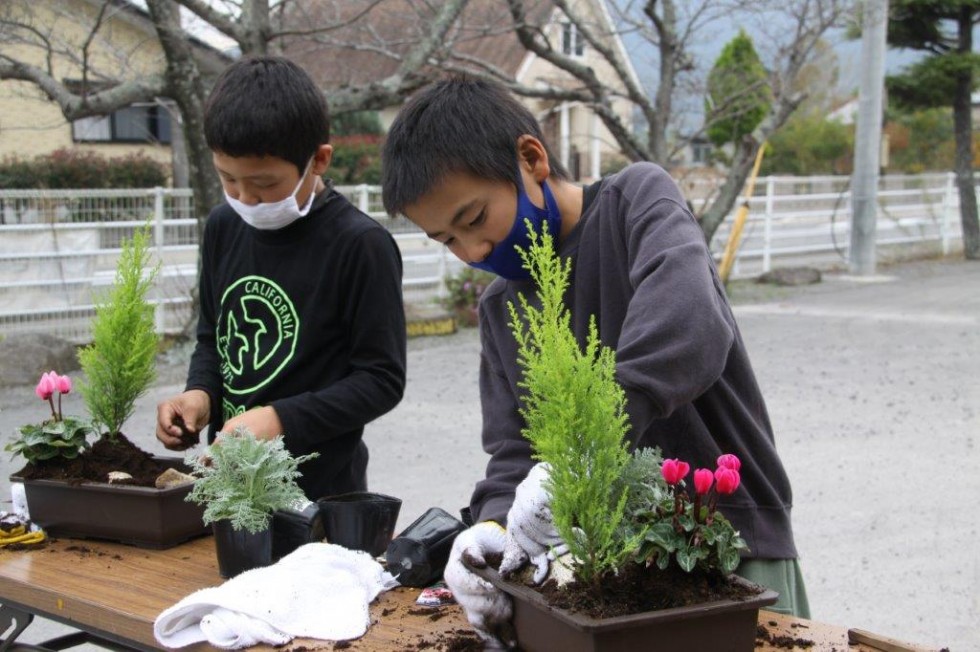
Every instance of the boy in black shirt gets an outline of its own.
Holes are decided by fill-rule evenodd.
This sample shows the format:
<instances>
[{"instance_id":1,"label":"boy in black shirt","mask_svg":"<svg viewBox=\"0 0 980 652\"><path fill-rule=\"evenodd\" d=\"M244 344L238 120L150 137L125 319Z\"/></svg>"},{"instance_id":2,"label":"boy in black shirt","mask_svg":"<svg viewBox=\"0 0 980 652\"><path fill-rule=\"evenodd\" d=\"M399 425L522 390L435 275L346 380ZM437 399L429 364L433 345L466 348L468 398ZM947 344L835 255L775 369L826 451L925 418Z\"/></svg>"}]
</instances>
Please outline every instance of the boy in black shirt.
<instances>
[{"instance_id":1,"label":"boy in black shirt","mask_svg":"<svg viewBox=\"0 0 980 652\"><path fill-rule=\"evenodd\" d=\"M158 404L157 438L169 449L182 450L189 444L181 438L181 422L193 435L210 424L209 442L220 431L246 425L259 438L283 437L288 450L295 455L318 451L320 456L302 465L299 483L311 501L327 495L366 489L367 448L362 440L363 425L392 409L402 398L405 379L406 335L401 290L402 264L397 244L385 229L323 183L321 176L330 165L329 121L325 100L309 76L295 64L280 57L253 57L234 62L217 81L205 108L205 135L228 202L213 209L206 224L201 252L200 306L197 339L184 392Z\"/></svg>"},{"instance_id":2,"label":"boy in black shirt","mask_svg":"<svg viewBox=\"0 0 980 652\"><path fill-rule=\"evenodd\" d=\"M518 555L548 569L544 553L561 545L549 517L525 507L547 504L540 467L535 467L520 411L522 374L507 307L520 293L533 298L535 289L515 247L528 247L527 220L539 233L545 224L555 237L559 255L573 262L566 300L574 333L584 343L593 315L602 343L616 350L617 379L626 393L632 447L661 447L664 457L685 459L694 467L713 467L721 453L734 453L742 460L740 488L718 504L751 548L738 573L781 592L778 610L809 616L791 525L792 489L776 449L769 417L746 350L702 232L675 183L663 169L651 163L636 163L584 189L573 182L549 149L535 117L499 84L461 77L439 82L419 92L401 111L389 130L382 158L383 198L387 212L404 214L464 262L499 275L481 297L479 309L481 340L480 388L483 417L483 448L490 456L485 478L477 483L469 506L477 524L458 536L444 576L475 627L490 642L500 642L510 611L508 600L460 564L462 556L478 561L491 553L505 553L501 571Z\"/></svg>"}]
</instances>

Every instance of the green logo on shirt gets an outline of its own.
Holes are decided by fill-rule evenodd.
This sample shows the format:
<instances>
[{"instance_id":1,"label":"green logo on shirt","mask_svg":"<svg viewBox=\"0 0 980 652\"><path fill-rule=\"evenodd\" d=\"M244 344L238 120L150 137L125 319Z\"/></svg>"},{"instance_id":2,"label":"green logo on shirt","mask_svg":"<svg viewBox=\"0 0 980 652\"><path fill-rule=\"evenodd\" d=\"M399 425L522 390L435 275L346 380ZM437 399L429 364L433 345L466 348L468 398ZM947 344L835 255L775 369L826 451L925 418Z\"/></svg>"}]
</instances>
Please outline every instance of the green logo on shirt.
<instances>
[{"instance_id":1,"label":"green logo on shirt","mask_svg":"<svg viewBox=\"0 0 980 652\"><path fill-rule=\"evenodd\" d=\"M224 388L227 393L239 395L251 393L270 383L294 356L299 326L297 313L292 301L275 282L259 276L248 276L240 279L226 289L221 299L221 309L216 331Z\"/></svg>"}]
</instances>

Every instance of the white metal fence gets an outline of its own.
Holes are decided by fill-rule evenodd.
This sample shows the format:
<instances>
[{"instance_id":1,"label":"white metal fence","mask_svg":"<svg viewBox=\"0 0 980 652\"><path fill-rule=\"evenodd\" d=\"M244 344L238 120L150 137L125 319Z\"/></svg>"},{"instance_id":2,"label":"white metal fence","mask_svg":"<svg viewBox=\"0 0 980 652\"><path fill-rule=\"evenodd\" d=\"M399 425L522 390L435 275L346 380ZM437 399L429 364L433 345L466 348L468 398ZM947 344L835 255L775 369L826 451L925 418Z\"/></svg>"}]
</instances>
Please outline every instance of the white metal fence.
<instances>
[{"instance_id":1,"label":"white metal fence","mask_svg":"<svg viewBox=\"0 0 980 652\"><path fill-rule=\"evenodd\" d=\"M850 242L850 206L849 177L832 176L806 177L771 176L759 179L755 194L749 203L750 209L733 273L734 278L755 276L776 266L807 265L822 267L845 264ZM912 248L918 253L931 251L946 254L955 246L960 246L962 237L958 198L952 173L882 176L879 181L876 239L879 261L903 257ZM727 219L711 241L713 249L718 257L729 237L733 220Z\"/></svg>"},{"instance_id":2,"label":"white metal fence","mask_svg":"<svg viewBox=\"0 0 980 652\"><path fill-rule=\"evenodd\" d=\"M157 324L160 332L180 332L192 321L191 300L197 273L197 232L190 191L158 188L138 190L0 190L0 333L42 331L80 342L87 341L96 298L112 284L122 239L131 236L134 229L152 220L155 254L161 265L153 299L157 304ZM737 277L754 276L775 266L806 264L824 267L843 262L849 242L850 202L847 177L768 177L759 180L733 274ZM952 174L882 177L880 186L877 237L880 252L913 244L948 252L961 239L957 197ZM406 302L429 302L443 291L442 279L463 265L404 218L389 218L382 209L378 186L338 187L339 191L392 232L401 249L405 266L404 287ZM719 254L728 237L730 219L719 229L712 246Z\"/></svg>"}]
</instances>

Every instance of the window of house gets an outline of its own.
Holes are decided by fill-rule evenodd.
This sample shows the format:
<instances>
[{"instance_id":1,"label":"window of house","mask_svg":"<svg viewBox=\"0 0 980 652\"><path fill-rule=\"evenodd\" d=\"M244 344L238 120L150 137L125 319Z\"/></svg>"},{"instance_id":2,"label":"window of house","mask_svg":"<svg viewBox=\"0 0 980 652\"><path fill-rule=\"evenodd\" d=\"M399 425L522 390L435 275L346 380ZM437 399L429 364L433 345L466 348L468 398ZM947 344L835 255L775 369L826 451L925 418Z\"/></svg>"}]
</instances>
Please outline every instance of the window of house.
<instances>
[{"instance_id":1,"label":"window of house","mask_svg":"<svg viewBox=\"0 0 980 652\"><path fill-rule=\"evenodd\" d=\"M707 164L709 163L713 148L710 142L706 141L695 140L691 145L692 151L692 162L696 164Z\"/></svg>"},{"instance_id":2,"label":"window of house","mask_svg":"<svg viewBox=\"0 0 980 652\"><path fill-rule=\"evenodd\" d=\"M171 123L168 111L154 102L145 104L135 104L116 111L109 115L88 117L72 122L72 134L74 142L160 143L170 144L172 140Z\"/></svg>"},{"instance_id":3,"label":"window of house","mask_svg":"<svg viewBox=\"0 0 980 652\"><path fill-rule=\"evenodd\" d=\"M579 57L584 55L584 39L582 35L574 24L570 22L564 22L562 25L562 52L566 55Z\"/></svg>"}]
</instances>

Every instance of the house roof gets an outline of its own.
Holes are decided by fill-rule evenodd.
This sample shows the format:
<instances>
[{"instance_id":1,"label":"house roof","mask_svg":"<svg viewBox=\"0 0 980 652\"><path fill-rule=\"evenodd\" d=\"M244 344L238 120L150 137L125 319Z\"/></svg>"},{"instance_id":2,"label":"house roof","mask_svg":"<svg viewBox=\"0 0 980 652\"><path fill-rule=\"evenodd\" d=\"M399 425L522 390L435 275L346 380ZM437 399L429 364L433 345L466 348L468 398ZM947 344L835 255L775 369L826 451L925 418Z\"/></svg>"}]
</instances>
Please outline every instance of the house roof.
<instances>
[{"instance_id":1,"label":"house roof","mask_svg":"<svg viewBox=\"0 0 980 652\"><path fill-rule=\"evenodd\" d=\"M327 3L316 0L301 0L293 4L287 20L287 29L345 23L341 28L316 35L290 37L284 48L284 54L304 67L324 89L359 85L382 79L394 73L400 64L399 58L427 36L435 14L431 3L414 0L388 0L382 3L360 0ZM471 0L448 37L455 55L454 64L475 69L478 61L512 77L516 76L528 53L518 41L505 0ZM528 21L541 26L547 21L555 6L550 0L539 0L528 9Z\"/></svg>"}]
</instances>

